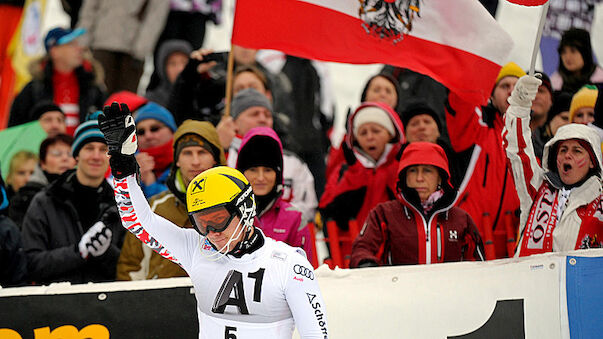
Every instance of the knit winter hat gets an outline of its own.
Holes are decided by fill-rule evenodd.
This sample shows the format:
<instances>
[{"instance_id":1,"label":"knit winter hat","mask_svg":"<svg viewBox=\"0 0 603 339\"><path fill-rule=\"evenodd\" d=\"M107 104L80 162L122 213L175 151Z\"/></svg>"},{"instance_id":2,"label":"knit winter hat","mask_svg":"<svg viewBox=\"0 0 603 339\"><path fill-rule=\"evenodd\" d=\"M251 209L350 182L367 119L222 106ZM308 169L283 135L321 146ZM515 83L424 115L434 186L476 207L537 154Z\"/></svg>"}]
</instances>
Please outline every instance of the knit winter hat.
<instances>
[{"instance_id":1,"label":"knit winter hat","mask_svg":"<svg viewBox=\"0 0 603 339\"><path fill-rule=\"evenodd\" d=\"M266 127L256 127L249 130L245 135L242 140L237 159L236 167L239 171L243 172L248 169L253 167L262 166L272 168L277 174L277 179L276 184L281 186L283 179L282 180L283 166L283 156L281 140L273 129Z\"/></svg>"},{"instance_id":2,"label":"knit winter hat","mask_svg":"<svg viewBox=\"0 0 603 339\"><path fill-rule=\"evenodd\" d=\"M513 62L508 63L502 67L496 79L495 84L499 84L497 83L503 78L509 76L513 76L519 78L525 75L527 75L526 74L520 66Z\"/></svg>"},{"instance_id":3,"label":"knit winter hat","mask_svg":"<svg viewBox=\"0 0 603 339\"><path fill-rule=\"evenodd\" d=\"M548 90L552 97L553 91L551 81L549 77L544 72L540 71L535 71L535 76L539 77L542 81L541 85L539 86L543 86L548 89ZM528 71L524 72L527 73L527 72Z\"/></svg>"},{"instance_id":4,"label":"knit winter hat","mask_svg":"<svg viewBox=\"0 0 603 339\"><path fill-rule=\"evenodd\" d=\"M417 101L410 103L404 111L402 112L401 117L404 128L406 129L408 125L410 120L417 115L426 114L432 117L435 121L438 127L438 131L442 134L442 123L439 116L431 106L426 102L422 100L417 100Z\"/></svg>"},{"instance_id":5,"label":"knit winter hat","mask_svg":"<svg viewBox=\"0 0 603 339\"><path fill-rule=\"evenodd\" d=\"M590 85L586 85L573 95L569 111L569 121L572 122L574 117L575 112L579 109L583 107L588 107L594 109L598 94L598 90L596 86Z\"/></svg>"},{"instance_id":6,"label":"knit winter hat","mask_svg":"<svg viewBox=\"0 0 603 339\"><path fill-rule=\"evenodd\" d=\"M194 146L201 146L211 154L216 162L218 164L220 160L218 155L216 155L216 151L209 142L199 135L197 134L186 134L176 140L174 159L178 159L180 153L185 147Z\"/></svg>"},{"instance_id":7,"label":"knit winter hat","mask_svg":"<svg viewBox=\"0 0 603 339\"><path fill-rule=\"evenodd\" d=\"M97 118L99 111L88 117L88 120L78 126L74 134L74 140L72 146L72 154L74 158L78 156L79 152L85 144L92 142L100 142L106 144L106 141L102 132L100 131Z\"/></svg>"},{"instance_id":8,"label":"knit winter hat","mask_svg":"<svg viewBox=\"0 0 603 339\"><path fill-rule=\"evenodd\" d=\"M64 115L64 113L60 107L53 102L48 100L44 101L42 101L34 105L32 109L31 108L31 112L30 116L34 119L36 120L38 119L44 114L48 112L57 111Z\"/></svg>"},{"instance_id":9,"label":"knit winter hat","mask_svg":"<svg viewBox=\"0 0 603 339\"><path fill-rule=\"evenodd\" d=\"M389 132L392 137L396 135L396 131L390 116L383 110L377 107L373 106L368 106L363 108L355 114L353 122L353 134L357 139L357 134L360 127L364 124L370 122L378 124L385 128Z\"/></svg>"},{"instance_id":10,"label":"knit winter hat","mask_svg":"<svg viewBox=\"0 0 603 339\"><path fill-rule=\"evenodd\" d=\"M263 107L267 109L271 112L274 111L271 104L267 97L256 90L252 88L247 88L239 92L234 96L231 107L231 115L234 120L244 111L252 107Z\"/></svg>"},{"instance_id":11,"label":"knit winter hat","mask_svg":"<svg viewBox=\"0 0 603 339\"><path fill-rule=\"evenodd\" d=\"M175 132L177 128L173 115L164 107L154 102L150 102L143 106L140 107L136 113L135 120L136 125L141 121L148 119L154 119L161 122L169 128L170 128L172 132Z\"/></svg>"}]
</instances>

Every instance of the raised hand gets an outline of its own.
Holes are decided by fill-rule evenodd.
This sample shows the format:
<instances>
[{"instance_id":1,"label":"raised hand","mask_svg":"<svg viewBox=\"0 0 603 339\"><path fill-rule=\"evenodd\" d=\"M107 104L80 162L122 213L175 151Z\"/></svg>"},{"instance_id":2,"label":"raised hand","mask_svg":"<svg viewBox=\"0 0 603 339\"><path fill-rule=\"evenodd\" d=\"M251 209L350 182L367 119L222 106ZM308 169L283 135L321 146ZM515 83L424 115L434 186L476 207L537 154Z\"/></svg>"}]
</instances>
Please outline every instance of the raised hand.
<instances>
[{"instance_id":1,"label":"raised hand","mask_svg":"<svg viewBox=\"0 0 603 339\"><path fill-rule=\"evenodd\" d=\"M515 85L511 95L508 100L509 104L526 108L531 108L533 101L538 91L538 89L542 81L534 76L525 75L520 78Z\"/></svg>"},{"instance_id":2,"label":"raised hand","mask_svg":"<svg viewBox=\"0 0 603 339\"><path fill-rule=\"evenodd\" d=\"M132 155L136 152L137 146L136 130L134 120L127 105L123 103L119 105L117 102L113 102L110 106L104 106L103 114L99 115L99 128L104 135L108 146L110 155L115 155L119 154L128 155Z\"/></svg>"},{"instance_id":3,"label":"raised hand","mask_svg":"<svg viewBox=\"0 0 603 339\"><path fill-rule=\"evenodd\" d=\"M109 149L109 155L111 155L110 164L113 176L119 179L127 177L129 175L136 173L138 169L138 165L134 156L137 149L137 143L136 130L134 120L126 104L114 102L109 106L105 106L102 114L99 115L99 127L105 138Z\"/></svg>"}]
</instances>

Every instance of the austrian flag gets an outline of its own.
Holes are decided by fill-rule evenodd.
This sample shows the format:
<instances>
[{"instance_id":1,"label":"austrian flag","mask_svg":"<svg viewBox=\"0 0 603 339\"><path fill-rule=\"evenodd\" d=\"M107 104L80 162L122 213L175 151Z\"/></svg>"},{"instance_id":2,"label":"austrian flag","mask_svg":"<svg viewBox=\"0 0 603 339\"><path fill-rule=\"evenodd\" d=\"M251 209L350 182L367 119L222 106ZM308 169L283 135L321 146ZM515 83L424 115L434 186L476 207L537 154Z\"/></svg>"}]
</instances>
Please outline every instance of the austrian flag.
<instances>
[{"instance_id":1,"label":"austrian flag","mask_svg":"<svg viewBox=\"0 0 603 339\"><path fill-rule=\"evenodd\" d=\"M276 49L288 54L311 59L357 64L382 63L408 68L432 77L471 102L484 103L490 95L496 76L512 48L512 40L477 0L243 0L237 0L232 39L233 44L256 49Z\"/></svg>"}]
</instances>

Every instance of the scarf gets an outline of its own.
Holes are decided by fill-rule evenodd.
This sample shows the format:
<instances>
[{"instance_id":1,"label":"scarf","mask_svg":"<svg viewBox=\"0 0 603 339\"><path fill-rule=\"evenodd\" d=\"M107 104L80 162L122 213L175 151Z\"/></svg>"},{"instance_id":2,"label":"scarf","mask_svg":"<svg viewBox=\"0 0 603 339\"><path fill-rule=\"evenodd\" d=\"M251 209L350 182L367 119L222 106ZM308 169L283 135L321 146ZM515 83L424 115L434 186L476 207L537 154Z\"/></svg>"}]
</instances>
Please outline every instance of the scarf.
<instances>
[{"instance_id":1,"label":"scarf","mask_svg":"<svg viewBox=\"0 0 603 339\"><path fill-rule=\"evenodd\" d=\"M173 140L171 139L162 145L139 150L142 152L145 152L154 158L155 166L153 172L157 178L164 172L173 161Z\"/></svg>"},{"instance_id":2,"label":"scarf","mask_svg":"<svg viewBox=\"0 0 603 339\"><path fill-rule=\"evenodd\" d=\"M438 200L444 195L444 190L440 189L432 193L425 202L421 202L421 204L423 208L424 214L428 214L433 208L433 207Z\"/></svg>"},{"instance_id":3,"label":"scarf","mask_svg":"<svg viewBox=\"0 0 603 339\"><path fill-rule=\"evenodd\" d=\"M538 191L534 200L532 206L526 225L524 229L519 253L520 257L550 252L553 250L553 232L568 203L571 192L574 188L565 188L557 189L549 183L545 181ZM591 228L597 227L597 223L590 222L598 208L601 200L601 195L588 204L577 209L577 213L581 220L581 227L575 249L579 249L583 238L591 233ZM584 227L586 224L595 226Z\"/></svg>"}]
</instances>

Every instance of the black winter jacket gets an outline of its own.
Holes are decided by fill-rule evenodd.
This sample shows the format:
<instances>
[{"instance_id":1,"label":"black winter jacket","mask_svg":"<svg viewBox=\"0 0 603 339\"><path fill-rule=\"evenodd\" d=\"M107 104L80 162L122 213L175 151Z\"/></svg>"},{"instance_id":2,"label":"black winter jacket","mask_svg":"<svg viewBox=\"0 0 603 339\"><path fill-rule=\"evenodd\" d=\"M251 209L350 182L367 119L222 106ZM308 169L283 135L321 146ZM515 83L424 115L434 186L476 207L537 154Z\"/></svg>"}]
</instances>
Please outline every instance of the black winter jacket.
<instances>
[{"instance_id":1,"label":"black winter jacket","mask_svg":"<svg viewBox=\"0 0 603 339\"><path fill-rule=\"evenodd\" d=\"M25 281L27 270L27 262L21 239L20 233L14 222L10 219L4 216L0 215L0 286L5 287L22 285Z\"/></svg>"},{"instance_id":2,"label":"black winter jacket","mask_svg":"<svg viewBox=\"0 0 603 339\"><path fill-rule=\"evenodd\" d=\"M119 219L113 195L113 188L104 180L99 188L97 197L91 197L98 205L99 215L95 218L104 222L112 231L112 244L104 254L98 257L91 256L86 260L82 259L79 253L78 244L85 231L73 203L74 189L74 181L77 180L75 170L69 170L46 188L35 196L28 209L22 227L22 234L24 247L27 254L30 277L35 283L46 284L53 282L67 281L73 283L80 283L106 281L111 281L115 279L117 261L124 238L124 230Z\"/></svg>"}]
</instances>

